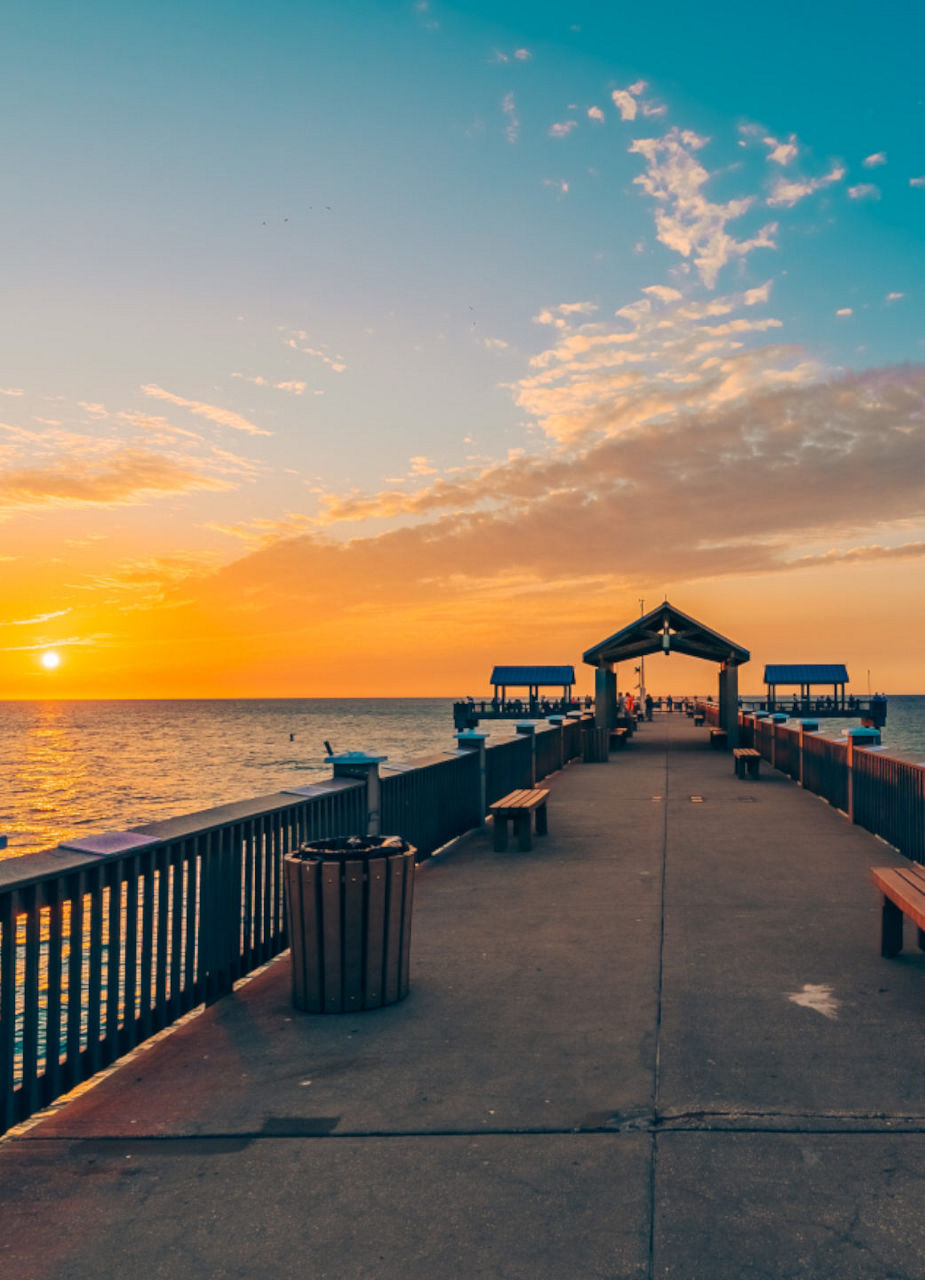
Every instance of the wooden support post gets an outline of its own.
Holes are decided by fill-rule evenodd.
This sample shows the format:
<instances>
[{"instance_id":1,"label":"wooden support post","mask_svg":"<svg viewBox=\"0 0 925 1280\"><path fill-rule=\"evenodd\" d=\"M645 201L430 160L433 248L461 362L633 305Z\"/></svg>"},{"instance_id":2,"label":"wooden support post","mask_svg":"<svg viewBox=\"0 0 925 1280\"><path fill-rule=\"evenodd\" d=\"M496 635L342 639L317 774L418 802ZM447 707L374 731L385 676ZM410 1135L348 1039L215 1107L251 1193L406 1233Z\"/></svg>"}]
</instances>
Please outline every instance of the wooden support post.
<instances>
[{"instance_id":1,"label":"wooden support post","mask_svg":"<svg viewBox=\"0 0 925 1280\"><path fill-rule=\"evenodd\" d=\"M536 753L535 724L531 722L519 722L516 726L516 734L523 736L528 736L530 740L531 763L530 780L530 786L535 788L536 782Z\"/></svg>"},{"instance_id":2,"label":"wooden support post","mask_svg":"<svg viewBox=\"0 0 925 1280\"><path fill-rule=\"evenodd\" d=\"M901 952L903 944L903 914L899 907L884 895L882 909L881 946L881 955L885 957L893 957Z\"/></svg>"},{"instance_id":3,"label":"wooden support post","mask_svg":"<svg viewBox=\"0 0 925 1280\"><path fill-rule=\"evenodd\" d=\"M612 663L604 663L595 670L595 725L599 728L605 728L608 732L616 726L617 712L617 678Z\"/></svg>"},{"instance_id":4,"label":"wooden support post","mask_svg":"<svg viewBox=\"0 0 925 1280\"><path fill-rule=\"evenodd\" d=\"M484 826L487 813L487 773L486 740L489 735L482 732L471 730L466 730L455 735L460 749L477 751L479 755L479 806L480 822Z\"/></svg>"}]
</instances>

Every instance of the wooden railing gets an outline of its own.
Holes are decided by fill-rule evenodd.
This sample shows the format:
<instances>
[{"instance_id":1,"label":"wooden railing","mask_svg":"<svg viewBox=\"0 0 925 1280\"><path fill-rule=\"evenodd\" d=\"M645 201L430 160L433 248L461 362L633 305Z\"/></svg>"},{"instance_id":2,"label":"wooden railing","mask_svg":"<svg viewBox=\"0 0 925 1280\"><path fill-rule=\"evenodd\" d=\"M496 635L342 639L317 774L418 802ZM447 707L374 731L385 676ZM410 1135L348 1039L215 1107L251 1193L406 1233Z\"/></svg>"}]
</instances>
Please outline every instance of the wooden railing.
<instances>
[{"instance_id":1,"label":"wooden railing","mask_svg":"<svg viewBox=\"0 0 925 1280\"><path fill-rule=\"evenodd\" d=\"M847 743L765 719L757 719L747 713L739 713L740 736L744 745L752 745L776 768L801 781L804 788L823 797L834 807L847 814L856 823L884 839L912 860L925 863L925 766L893 757L883 750L872 751L858 744L853 745L850 757Z\"/></svg>"},{"instance_id":2,"label":"wooden railing","mask_svg":"<svg viewBox=\"0 0 925 1280\"><path fill-rule=\"evenodd\" d=\"M63 847L0 862L0 1133L30 1116L191 1010L230 991L235 983L287 947L281 859L305 841L338 835L362 835L369 829L368 791L365 781L337 777L295 794L279 794L140 827L124 836L119 852L91 853ZM412 764L380 778L380 828L410 840L421 859L482 822L480 752L460 750ZM485 750L486 805L516 787L530 786L534 751L538 778L580 754L580 725L569 721Z\"/></svg>"},{"instance_id":3,"label":"wooden railing","mask_svg":"<svg viewBox=\"0 0 925 1280\"><path fill-rule=\"evenodd\" d=\"M894 758L884 753L861 750L854 753L853 794L854 821L884 838L908 857L918 862L925 862L925 769L922 765Z\"/></svg>"}]
</instances>

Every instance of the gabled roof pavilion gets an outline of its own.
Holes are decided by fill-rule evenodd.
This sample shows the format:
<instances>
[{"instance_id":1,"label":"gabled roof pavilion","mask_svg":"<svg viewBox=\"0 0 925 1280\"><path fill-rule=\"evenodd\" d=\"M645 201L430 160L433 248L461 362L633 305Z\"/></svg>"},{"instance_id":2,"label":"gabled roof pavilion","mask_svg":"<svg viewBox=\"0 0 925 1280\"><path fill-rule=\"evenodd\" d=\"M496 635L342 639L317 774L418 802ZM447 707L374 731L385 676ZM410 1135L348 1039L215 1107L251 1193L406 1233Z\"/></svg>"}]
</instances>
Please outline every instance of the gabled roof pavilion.
<instances>
[{"instance_id":1,"label":"gabled roof pavilion","mask_svg":"<svg viewBox=\"0 0 925 1280\"><path fill-rule=\"evenodd\" d=\"M748 650L707 627L666 601L613 635L588 649L583 656L584 662L595 667L622 662L657 652L676 652L733 667L748 662L751 656Z\"/></svg>"}]
</instances>

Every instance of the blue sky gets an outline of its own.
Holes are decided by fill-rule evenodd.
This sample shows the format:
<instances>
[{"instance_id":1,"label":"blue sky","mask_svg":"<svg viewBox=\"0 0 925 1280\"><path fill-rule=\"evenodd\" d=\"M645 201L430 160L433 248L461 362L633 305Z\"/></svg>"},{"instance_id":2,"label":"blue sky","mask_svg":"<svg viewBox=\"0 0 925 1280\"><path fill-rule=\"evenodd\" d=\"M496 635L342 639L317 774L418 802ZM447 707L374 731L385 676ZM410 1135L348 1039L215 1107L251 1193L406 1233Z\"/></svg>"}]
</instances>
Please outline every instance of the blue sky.
<instances>
[{"instance_id":1,"label":"blue sky","mask_svg":"<svg viewBox=\"0 0 925 1280\"><path fill-rule=\"evenodd\" d=\"M312 567L321 543L353 541L362 560L377 539L425 527L428 547L449 539L428 583L471 577L480 556L496 570L568 585L561 563L515 550L543 511L559 505L551 526L578 551L593 503L623 512L632 486L713 509L740 486L778 475L740 528L708 527L695 564L653 525L613 577L599 579L600 592L632 595L644 583L696 582L841 562L915 562L925 538L925 503L908 476L916 464L925 332L925 107L920 68L925 13L915 5L731 5L355 3L54 4L11 8L0 56L0 105L9 127L0 144L7 196L0 214L7 248L0 370L0 526L31 551L6 557L12 588L42 577L87 599L96 585L128 601L141 564L162 566L160 590L237 565L287 539ZM825 476L840 477L846 502L806 519ZM661 472L648 474L643 436L662 449ZM720 436L720 415L735 413L736 444ZM879 500L866 499L859 478L872 469ZM780 435L782 416L800 436L796 447ZM707 467L702 440L719 451Z\"/></svg>"}]
</instances>

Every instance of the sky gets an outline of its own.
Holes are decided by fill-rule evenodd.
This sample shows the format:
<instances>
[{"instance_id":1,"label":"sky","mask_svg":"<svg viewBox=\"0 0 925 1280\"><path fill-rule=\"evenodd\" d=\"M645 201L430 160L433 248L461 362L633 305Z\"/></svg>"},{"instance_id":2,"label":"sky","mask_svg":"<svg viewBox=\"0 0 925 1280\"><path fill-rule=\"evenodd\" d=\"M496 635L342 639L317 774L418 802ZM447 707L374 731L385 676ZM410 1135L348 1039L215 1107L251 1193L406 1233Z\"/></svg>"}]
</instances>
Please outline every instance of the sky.
<instances>
[{"instance_id":1,"label":"sky","mask_svg":"<svg viewBox=\"0 0 925 1280\"><path fill-rule=\"evenodd\" d=\"M494 663L579 663L583 651L665 599L752 651L739 689L759 691L764 662L845 661L856 691L925 692L925 93L921 73L925 10L910 3L797 5L447 2L164 0L149 6L86 2L8 5L0 61L2 224L4 302L0 318L0 698L469 695L485 693ZM712 692L716 670L675 656L646 663L653 693Z\"/></svg>"}]
</instances>

